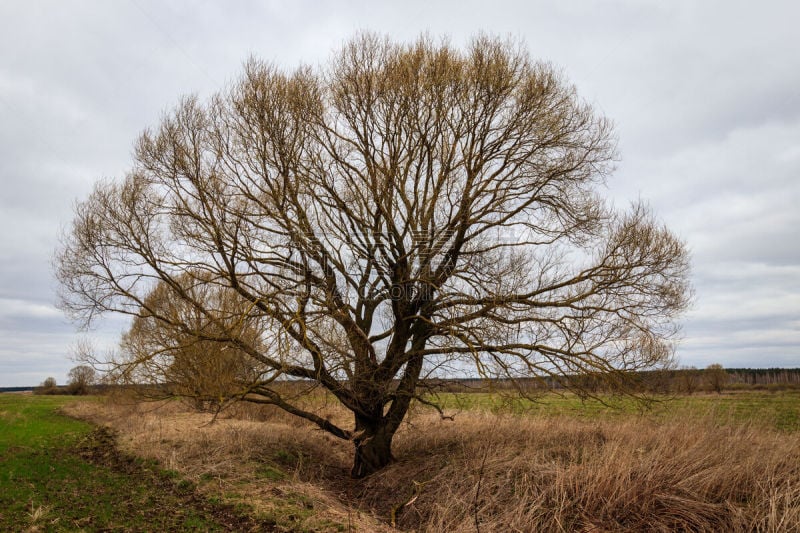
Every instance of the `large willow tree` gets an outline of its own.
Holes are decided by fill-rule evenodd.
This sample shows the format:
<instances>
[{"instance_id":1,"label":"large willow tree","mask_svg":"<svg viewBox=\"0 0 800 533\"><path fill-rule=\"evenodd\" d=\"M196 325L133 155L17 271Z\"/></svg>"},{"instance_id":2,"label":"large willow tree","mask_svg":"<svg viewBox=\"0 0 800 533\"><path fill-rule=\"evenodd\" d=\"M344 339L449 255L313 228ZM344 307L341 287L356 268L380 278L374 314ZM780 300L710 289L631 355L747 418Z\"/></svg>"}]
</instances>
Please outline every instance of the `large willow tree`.
<instances>
[{"instance_id":1,"label":"large willow tree","mask_svg":"<svg viewBox=\"0 0 800 533\"><path fill-rule=\"evenodd\" d=\"M535 62L517 45L479 36L464 50L423 38L412 44L398 44L373 35L360 35L343 46L325 67L285 71L256 60L248 61L239 80L205 103L188 97L156 127L138 138L132 170L123 180L99 182L91 196L77 206L74 222L56 257L64 307L87 326L102 312L125 313L175 332L184 344L190 339L245 353L258 371L239 384L238 399L276 405L355 445L353 476L365 476L391 460L391 441L429 370L446 377L448 369L491 378L608 376L611 383L633 370L656 367L670 357L677 317L687 303L688 258L684 245L638 204L621 213L607 205L601 193L616 150L611 125L588 106L550 65ZM314 380L354 414L353 426L343 427L304 409L281 394L281 378ZM129 369L170 368L171 351L154 349L122 361ZM180 302L181 313L167 312L150 295L157 288L162 301ZM200 284L234 297L204 299ZM257 336L240 324L259 324Z\"/></svg>"}]
</instances>

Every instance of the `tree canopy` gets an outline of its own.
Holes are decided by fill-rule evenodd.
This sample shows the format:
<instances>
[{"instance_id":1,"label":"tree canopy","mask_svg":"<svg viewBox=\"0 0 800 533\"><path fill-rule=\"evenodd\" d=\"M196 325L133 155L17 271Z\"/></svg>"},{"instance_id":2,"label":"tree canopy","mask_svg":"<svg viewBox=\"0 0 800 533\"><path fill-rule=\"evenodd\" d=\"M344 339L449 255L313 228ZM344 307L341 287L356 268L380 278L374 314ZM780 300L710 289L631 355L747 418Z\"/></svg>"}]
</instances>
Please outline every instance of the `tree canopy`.
<instances>
[{"instance_id":1,"label":"tree canopy","mask_svg":"<svg viewBox=\"0 0 800 533\"><path fill-rule=\"evenodd\" d=\"M425 37L406 45L367 33L346 42L323 68L302 67L289 72L253 58L247 62L242 77L206 102L189 96L136 142L132 170L122 181L100 181L88 199L80 203L56 259L64 308L85 326L105 312L123 313L178 333L181 340L233 347L251 361L252 373L235 394L242 400L273 404L355 444L354 476L363 476L388 464L393 437L427 374L445 376L468 371L487 378L561 378L576 374L600 374L616 384L632 370L657 367L669 358L679 316L689 297L687 248L639 203L621 212L605 202L603 188L616 156L612 124L586 104L553 66L532 60L522 45L480 35L463 50ZM354 414L353 427L341 427L292 403L274 384L284 378L314 380ZM154 348L117 362L139 370L176 354ZM208 299L209 290L227 297ZM156 305L165 298L180 305Z\"/></svg>"}]
</instances>

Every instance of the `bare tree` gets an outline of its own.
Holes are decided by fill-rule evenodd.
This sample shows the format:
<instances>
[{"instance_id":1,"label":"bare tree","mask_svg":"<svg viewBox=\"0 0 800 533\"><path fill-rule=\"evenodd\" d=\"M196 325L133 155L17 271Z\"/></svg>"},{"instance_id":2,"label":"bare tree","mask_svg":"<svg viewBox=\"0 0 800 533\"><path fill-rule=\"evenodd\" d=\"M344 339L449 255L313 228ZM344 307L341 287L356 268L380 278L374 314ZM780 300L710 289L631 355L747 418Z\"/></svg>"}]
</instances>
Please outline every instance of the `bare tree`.
<instances>
[{"instance_id":1,"label":"bare tree","mask_svg":"<svg viewBox=\"0 0 800 533\"><path fill-rule=\"evenodd\" d=\"M71 369L68 374L68 393L79 395L88 394L91 386L95 384L96 378L96 372L90 365L79 365Z\"/></svg>"},{"instance_id":2,"label":"bare tree","mask_svg":"<svg viewBox=\"0 0 800 533\"><path fill-rule=\"evenodd\" d=\"M301 67L290 74L256 60L247 61L242 78L206 103L186 97L156 130L146 130L136 143L134 167L122 182L101 181L88 199L80 204L56 260L64 308L87 326L104 311L123 313L176 327L187 338L235 346L264 369L240 396L242 400L275 405L355 444L353 476L365 476L391 461L391 441L413 400L420 397L423 376L471 372L487 378L532 377L578 384L568 376L591 373L619 386L636 369L657 367L670 357L677 318L688 302L688 259L685 247L640 204L618 213L603 202L602 188L616 153L610 122L595 113L550 65L534 62L520 46L487 37L476 37L465 51L424 38L405 46L365 33L346 43L323 70ZM353 427L343 427L300 407L273 385L282 378L314 380L354 414ZM258 343L233 326L238 320L221 320L214 304L187 287L216 286L235 293L241 320L263 323ZM170 316L147 299L156 286L214 328Z\"/></svg>"},{"instance_id":3,"label":"bare tree","mask_svg":"<svg viewBox=\"0 0 800 533\"><path fill-rule=\"evenodd\" d=\"M700 377L701 371L690 365L689 367L683 367L678 371L679 383L679 390L688 394L693 394L701 384L700 381Z\"/></svg>"},{"instance_id":4,"label":"bare tree","mask_svg":"<svg viewBox=\"0 0 800 533\"><path fill-rule=\"evenodd\" d=\"M58 393L58 388L56 379L53 377L48 377L37 387L34 388L34 394L50 394L50 395Z\"/></svg>"},{"instance_id":5,"label":"bare tree","mask_svg":"<svg viewBox=\"0 0 800 533\"><path fill-rule=\"evenodd\" d=\"M729 380L728 372L718 362L710 365L705 369L704 376L711 389L720 394Z\"/></svg>"}]
</instances>

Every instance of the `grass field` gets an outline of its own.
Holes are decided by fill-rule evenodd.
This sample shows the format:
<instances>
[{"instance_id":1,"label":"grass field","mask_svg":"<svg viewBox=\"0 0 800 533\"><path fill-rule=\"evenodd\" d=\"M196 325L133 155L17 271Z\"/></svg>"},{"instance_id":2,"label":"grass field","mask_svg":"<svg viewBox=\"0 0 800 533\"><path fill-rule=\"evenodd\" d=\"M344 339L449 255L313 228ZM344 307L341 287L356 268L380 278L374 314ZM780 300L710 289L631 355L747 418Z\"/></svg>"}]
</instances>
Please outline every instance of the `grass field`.
<instances>
[{"instance_id":1,"label":"grass field","mask_svg":"<svg viewBox=\"0 0 800 533\"><path fill-rule=\"evenodd\" d=\"M233 527L251 525L252 520L242 514L196 497L191 485L162 470L154 463L121 456L109 447L107 433L95 431L93 425L58 414L58 409L74 401L73 397L36 396L17 394L2 394L0 398L0 531L86 531L109 530L140 531L226 531Z\"/></svg>"},{"instance_id":2,"label":"grass field","mask_svg":"<svg viewBox=\"0 0 800 533\"><path fill-rule=\"evenodd\" d=\"M441 420L433 410L419 404L395 439L395 463L362 482L348 479L352 447L272 409L253 406L234 409L209 426L209 415L192 412L179 402L155 404L8 394L0 396L0 530L20 531L200 531L233 530L330 532L345 531L389 531L388 523L406 531L670 531L674 530L785 531L800 529L800 392L747 392L661 398L647 408L629 400L584 401L574 396L547 396L536 401L512 401L497 393L443 394L437 400L456 421ZM343 417L332 405L319 401L326 416ZM62 410L93 424L62 415Z\"/></svg>"},{"instance_id":3,"label":"grass field","mask_svg":"<svg viewBox=\"0 0 800 533\"><path fill-rule=\"evenodd\" d=\"M721 424L756 424L786 431L800 431L800 390L771 392L755 391L727 392L723 394L709 393L673 396L654 396L648 404L626 397L604 397L599 400L590 398L582 399L573 394L548 394L533 400L495 393L443 393L428 399L440 405L446 412L455 413L462 411L482 411L498 414L512 414L536 416L566 416L584 419L618 419L633 416L643 416L651 419L666 420L673 418L694 418L711 419Z\"/></svg>"}]
</instances>

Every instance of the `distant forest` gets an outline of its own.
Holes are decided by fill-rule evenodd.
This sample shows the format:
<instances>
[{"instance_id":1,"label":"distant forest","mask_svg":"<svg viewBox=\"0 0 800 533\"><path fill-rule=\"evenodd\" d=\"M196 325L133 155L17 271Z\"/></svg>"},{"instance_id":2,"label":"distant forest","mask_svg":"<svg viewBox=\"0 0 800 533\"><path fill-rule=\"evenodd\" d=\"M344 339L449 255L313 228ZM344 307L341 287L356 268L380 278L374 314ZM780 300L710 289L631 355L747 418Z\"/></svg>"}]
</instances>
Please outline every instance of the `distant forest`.
<instances>
[{"instance_id":1,"label":"distant forest","mask_svg":"<svg viewBox=\"0 0 800 533\"><path fill-rule=\"evenodd\" d=\"M742 383L754 385L791 384L797 385L800 384L800 368L788 369L777 368L761 369L742 369L735 368L725 370L731 377L731 383Z\"/></svg>"},{"instance_id":2,"label":"distant forest","mask_svg":"<svg viewBox=\"0 0 800 533\"><path fill-rule=\"evenodd\" d=\"M710 365L707 369L687 368L637 372L628 375L629 382L643 392L666 393L688 393L744 389L763 390L800 389L800 368L772 368L762 369L740 368L723 368L718 365ZM592 393L601 392L608 388L608 377L601 375L584 374L563 377L527 378L516 380L516 386L528 391L559 390L570 388ZM426 380L425 384L429 390L461 392L513 389L515 384L508 380L487 381L479 378Z\"/></svg>"},{"instance_id":3,"label":"distant forest","mask_svg":"<svg viewBox=\"0 0 800 533\"><path fill-rule=\"evenodd\" d=\"M749 389L761 390L800 389L800 368L771 368L763 369L741 368L720 368L710 369L684 368L680 369L640 372L634 374L642 389L656 392L691 393L703 391ZM488 382L479 378L462 378L453 380L443 379L425 380L427 390L462 392L508 389L512 388L511 383L506 380ZM558 380L547 378L539 380L528 378L517 382L525 389L532 390L551 389L558 390L564 388L567 380L580 380L583 388L595 391L604 389L602 377L586 376L572 376ZM0 387L0 393L7 393L34 391L38 387ZM101 385L93 387L95 393L104 394L115 386ZM56 395L66 393L65 387L57 387Z\"/></svg>"}]
</instances>

